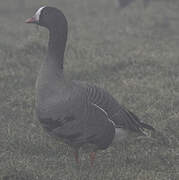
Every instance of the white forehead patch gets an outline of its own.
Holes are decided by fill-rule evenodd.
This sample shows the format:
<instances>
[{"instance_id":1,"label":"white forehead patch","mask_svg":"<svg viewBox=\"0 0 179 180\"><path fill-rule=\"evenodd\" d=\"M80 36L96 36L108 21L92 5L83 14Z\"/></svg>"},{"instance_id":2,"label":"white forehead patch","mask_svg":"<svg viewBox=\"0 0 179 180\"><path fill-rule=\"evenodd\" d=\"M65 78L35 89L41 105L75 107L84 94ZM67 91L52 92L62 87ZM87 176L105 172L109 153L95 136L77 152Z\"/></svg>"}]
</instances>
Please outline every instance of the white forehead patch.
<instances>
[{"instance_id":1,"label":"white forehead patch","mask_svg":"<svg viewBox=\"0 0 179 180\"><path fill-rule=\"evenodd\" d=\"M36 12L34 16L34 18L37 20L35 21L39 21L40 16L41 12L46 6L42 6L44 7L39 8Z\"/></svg>"}]
</instances>

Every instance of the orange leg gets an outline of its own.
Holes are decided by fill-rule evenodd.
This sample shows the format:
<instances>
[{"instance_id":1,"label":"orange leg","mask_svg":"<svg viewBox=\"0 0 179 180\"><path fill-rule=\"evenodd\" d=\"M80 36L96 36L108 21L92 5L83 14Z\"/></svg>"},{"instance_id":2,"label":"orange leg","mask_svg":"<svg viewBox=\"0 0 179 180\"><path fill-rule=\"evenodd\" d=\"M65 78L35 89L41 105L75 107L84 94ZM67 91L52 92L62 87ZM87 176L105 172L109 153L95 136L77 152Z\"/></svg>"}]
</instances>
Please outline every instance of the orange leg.
<instances>
[{"instance_id":1,"label":"orange leg","mask_svg":"<svg viewBox=\"0 0 179 180\"><path fill-rule=\"evenodd\" d=\"M91 166L93 166L96 155L96 152L91 152L90 155Z\"/></svg>"},{"instance_id":2,"label":"orange leg","mask_svg":"<svg viewBox=\"0 0 179 180\"><path fill-rule=\"evenodd\" d=\"M75 150L74 153L76 163L79 164L79 151L77 150Z\"/></svg>"}]
</instances>

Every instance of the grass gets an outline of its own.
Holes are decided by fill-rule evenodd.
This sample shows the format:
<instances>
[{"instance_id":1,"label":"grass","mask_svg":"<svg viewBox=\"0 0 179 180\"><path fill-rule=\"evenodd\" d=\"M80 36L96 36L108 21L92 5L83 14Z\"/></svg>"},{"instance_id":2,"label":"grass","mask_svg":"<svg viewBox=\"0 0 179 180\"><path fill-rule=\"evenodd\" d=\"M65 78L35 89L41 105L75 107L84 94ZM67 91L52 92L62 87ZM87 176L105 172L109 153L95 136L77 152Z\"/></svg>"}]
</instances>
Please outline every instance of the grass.
<instances>
[{"instance_id":1,"label":"grass","mask_svg":"<svg viewBox=\"0 0 179 180\"><path fill-rule=\"evenodd\" d=\"M142 9L142 5L139 0L119 14L110 0L78 0L44 1L48 5L53 5L63 10L68 19L69 25L69 34L67 48L65 56L65 69L67 77L83 80L97 84L107 90L123 104L134 112L144 121L152 125L159 131L156 140L146 139L134 139L112 146L104 151L98 152L94 167L90 167L88 154L81 152L81 165L77 168L71 149L59 141L50 137L44 132L35 116L34 103L35 82L40 65L45 57L48 32L41 28L37 31L35 26L23 24L24 20L33 14L37 8L44 4L42 0L28 2L26 10L15 11L12 6L9 10L4 8L11 7L6 2L2 3L0 21L0 58L0 157L0 180L80 180L110 180L179 180L179 72L179 25L178 2L152 2L146 10Z\"/></svg>"}]
</instances>

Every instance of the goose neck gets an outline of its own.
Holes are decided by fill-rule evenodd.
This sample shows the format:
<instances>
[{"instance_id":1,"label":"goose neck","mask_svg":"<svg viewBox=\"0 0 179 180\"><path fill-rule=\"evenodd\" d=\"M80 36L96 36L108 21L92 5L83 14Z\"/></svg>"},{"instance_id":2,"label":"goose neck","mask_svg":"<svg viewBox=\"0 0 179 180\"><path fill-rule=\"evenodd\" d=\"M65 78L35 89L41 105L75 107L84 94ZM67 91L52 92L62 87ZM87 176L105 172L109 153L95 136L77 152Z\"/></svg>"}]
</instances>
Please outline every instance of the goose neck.
<instances>
[{"instance_id":1,"label":"goose neck","mask_svg":"<svg viewBox=\"0 0 179 180\"><path fill-rule=\"evenodd\" d=\"M63 70L64 56L65 49L67 37L67 30L65 29L61 29L58 27L54 27L56 28L51 28L50 31L49 38L48 49L47 64L48 62L49 66L53 66L53 67L54 72L57 68L60 72L60 70Z\"/></svg>"}]
</instances>

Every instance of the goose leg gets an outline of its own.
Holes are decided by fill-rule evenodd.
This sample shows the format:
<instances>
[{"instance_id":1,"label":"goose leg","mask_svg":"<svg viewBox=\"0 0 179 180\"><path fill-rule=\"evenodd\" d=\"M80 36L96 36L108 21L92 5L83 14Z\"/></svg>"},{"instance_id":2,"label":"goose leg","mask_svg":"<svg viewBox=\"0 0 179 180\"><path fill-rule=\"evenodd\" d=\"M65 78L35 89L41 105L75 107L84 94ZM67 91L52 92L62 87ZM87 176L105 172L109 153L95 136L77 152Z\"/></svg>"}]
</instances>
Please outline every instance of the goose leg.
<instances>
[{"instance_id":1,"label":"goose leg","mask_svg":"<svg viewBox=\"0 0 179 180\"><path fill-rule=\"evenodd\" d=\"M96 152L91 152L90 154L90 158L91 166L93 166L96 155Z\"/></svg>"},{"instance_id":2,"label":"goose leg","mask_svg":"<svg viewBox=\"0 0 179 180\"><path fill-rule=\"evenodd\" d=\"M79 161L79 150L77 149L75 149L74 154L75 160L77 164L81 163Z\"/></svg>"}]
</instances>

